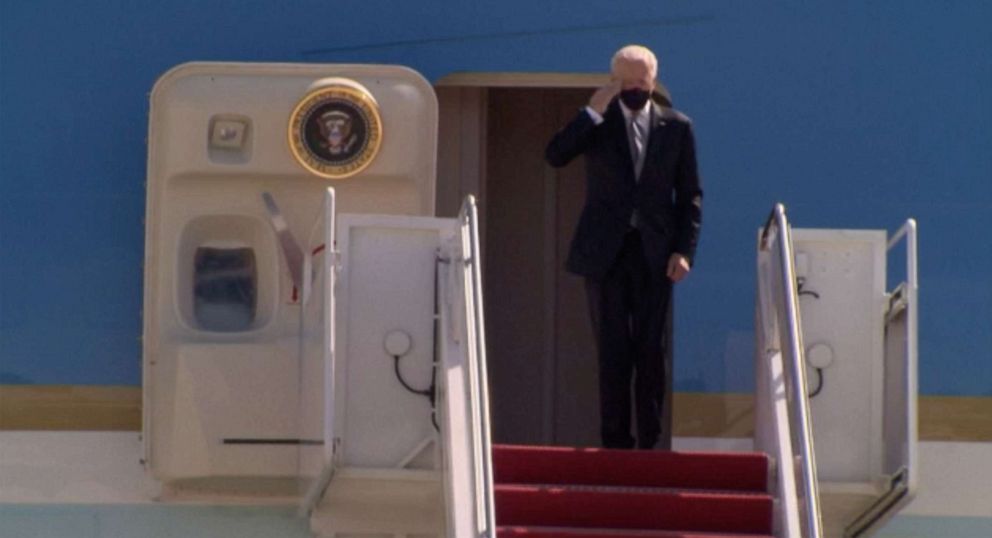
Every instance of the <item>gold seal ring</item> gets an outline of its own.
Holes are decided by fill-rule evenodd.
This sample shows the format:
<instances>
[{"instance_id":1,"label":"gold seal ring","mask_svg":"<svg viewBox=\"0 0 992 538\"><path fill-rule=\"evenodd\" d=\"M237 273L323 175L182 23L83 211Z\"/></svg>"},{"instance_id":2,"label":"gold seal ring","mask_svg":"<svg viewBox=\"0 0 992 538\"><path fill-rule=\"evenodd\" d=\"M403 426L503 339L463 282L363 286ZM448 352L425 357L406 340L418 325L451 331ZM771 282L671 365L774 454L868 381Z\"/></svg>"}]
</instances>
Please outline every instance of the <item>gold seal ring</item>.
<instances>
[{"instance_id":1,"label":"gold seal ring","mask_svg":"<svg viewBox=\"0 0 992 538\"><path fill-rule=\"evenodd\" d=\"M382 122L377 103L368 91L356 83L348 84L335 84L318 88L307 94L296 106L291 114L288 129L288 138L290 149L297 162L312 173L325 178L340 179L356 175L370 165L380 149L383 135Z\"/></svg>"}]
</instances>

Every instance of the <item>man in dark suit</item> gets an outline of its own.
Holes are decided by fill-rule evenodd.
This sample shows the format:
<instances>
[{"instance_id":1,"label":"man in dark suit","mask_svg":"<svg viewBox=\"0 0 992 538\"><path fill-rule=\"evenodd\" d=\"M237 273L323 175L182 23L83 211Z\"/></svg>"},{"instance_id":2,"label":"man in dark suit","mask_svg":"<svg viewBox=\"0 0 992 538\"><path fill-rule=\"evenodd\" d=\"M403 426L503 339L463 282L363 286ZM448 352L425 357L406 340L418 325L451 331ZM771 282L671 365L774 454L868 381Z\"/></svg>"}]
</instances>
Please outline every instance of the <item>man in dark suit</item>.
<instances>
[{"instance_id":1,"label":"man in dark suit","mask_svg":"<svg viewBox=\"0 0 992 538\"><path fill-rule=\"evenodd\" d=\"M652 101L658 63L650 50L639 46L626 46L613 55L611 83L596 91L585 108L549 142L545 160L554 167L564 166L578 155L585 155L587 196L569 252L566 269L584 277L598 349L602 443L607 448L653 448L661 436L671 436L660 429L665 395L665 330L673 282L681 281L691 270L700 230L702 192L697 171L694 139L690 120L681 113ZM633 378L637 440L631 434L631 383Z\"/></svg>"}]
</instances>

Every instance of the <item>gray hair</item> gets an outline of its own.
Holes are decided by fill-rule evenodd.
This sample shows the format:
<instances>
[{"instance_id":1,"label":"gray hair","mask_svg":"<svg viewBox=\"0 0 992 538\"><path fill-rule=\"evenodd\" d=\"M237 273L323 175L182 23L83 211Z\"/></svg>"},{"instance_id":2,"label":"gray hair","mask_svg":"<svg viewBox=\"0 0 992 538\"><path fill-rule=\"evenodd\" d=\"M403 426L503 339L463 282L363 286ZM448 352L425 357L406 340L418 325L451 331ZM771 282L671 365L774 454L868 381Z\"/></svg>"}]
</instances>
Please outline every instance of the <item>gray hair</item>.
<instances>
[{"instance_id":1,"label":"gray hair","mask_svg":"<svg viewBox=\"0 0 992 538\"><path fill-rule=\"evenodd\" d=\"M611 61L611 71L615 71L617 66L621 61L634 62L644 62L648 67L652 78L657 78L658 64L655 54L649 49L640 45L627 45L617 51L614 55Z\"/></svg>"}]
</instances>

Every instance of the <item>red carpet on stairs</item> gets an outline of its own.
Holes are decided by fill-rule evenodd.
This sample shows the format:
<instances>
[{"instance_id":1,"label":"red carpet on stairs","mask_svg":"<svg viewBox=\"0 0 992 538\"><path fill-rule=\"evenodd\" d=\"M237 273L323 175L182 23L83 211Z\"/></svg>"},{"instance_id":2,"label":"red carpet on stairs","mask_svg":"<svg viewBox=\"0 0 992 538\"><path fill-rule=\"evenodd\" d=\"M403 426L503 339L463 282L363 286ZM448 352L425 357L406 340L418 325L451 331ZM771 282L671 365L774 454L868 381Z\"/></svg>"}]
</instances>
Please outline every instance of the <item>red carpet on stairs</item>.
<instances>
[{"instance_id":1,"label":"red carpet on stairs","mask_svg":"<svg viewBox=\"0 0 992 538\"><path fill-rule=\"evenodd\" d=\"M768 459L764 454L744 453L696 453L529 446L497 445L493 451L496 515L499 537L559 538L687 538L766 537L772 534L772 499L768 492Z\"/></svg>"},{"instance_id":2,"label":"red carpet on stairs","mask_svg":"<svg viewBox=\"0 0 992 538\"><path fill-rule=\"evenodd\" d=\"M613 529L583 529L544 527L540 528L532 527L500 527L497 538L774 538L768 535L709 533L704 533L689 531L644 531Z\"/></svg>"}]
</instances>

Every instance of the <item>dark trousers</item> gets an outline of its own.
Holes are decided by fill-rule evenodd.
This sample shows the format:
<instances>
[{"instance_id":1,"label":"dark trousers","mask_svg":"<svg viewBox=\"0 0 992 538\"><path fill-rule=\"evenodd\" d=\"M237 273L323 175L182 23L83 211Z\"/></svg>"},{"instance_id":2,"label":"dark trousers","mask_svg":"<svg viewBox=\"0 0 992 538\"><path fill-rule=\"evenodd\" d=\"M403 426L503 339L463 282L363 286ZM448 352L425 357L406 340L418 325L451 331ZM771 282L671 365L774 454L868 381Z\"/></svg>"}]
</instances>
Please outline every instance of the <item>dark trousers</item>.
<instances>
[{"instance_id":1,"label":"dark trousers","mask_svg":"<svg viewBox=\"0 0 992 538\"><path fill-rule=\"evenodd\" d=\"M592 321L598 348L602 444L608 448L634 448L635 440L631 433L631 385L632 379L636 417L637 447L647 449L655 447L661 432L666 390L666 326L672 287L671 281L663 275L653 276L644 254L639 232L631 231L626 235L622 249L610 270L602 280L586 279L586 287Z\"/></svg>"}]
</instances>

